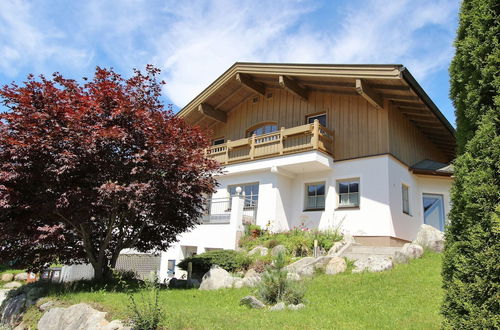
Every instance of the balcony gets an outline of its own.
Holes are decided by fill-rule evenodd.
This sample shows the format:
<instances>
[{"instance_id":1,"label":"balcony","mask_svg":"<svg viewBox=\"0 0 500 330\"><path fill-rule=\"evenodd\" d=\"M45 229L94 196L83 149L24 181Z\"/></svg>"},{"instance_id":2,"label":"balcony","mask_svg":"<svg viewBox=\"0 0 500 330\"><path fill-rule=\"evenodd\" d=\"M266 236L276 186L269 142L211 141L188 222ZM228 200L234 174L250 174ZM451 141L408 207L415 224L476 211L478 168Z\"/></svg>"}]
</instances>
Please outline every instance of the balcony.
<instances>
[{"instance_id":1,"label":"balcony","mask_svg":"<svg viewBox=\"0 0 500 330\"><path fill-rule=\"evenodd\" d=\"M282 128L278 131L263 135L254 135L250 137L233 141L229 140L224 144L213 146L207 149L207 156L212 158L223 164L230 164L252 160L266 158L314 150L318 150L327 154L333 156L334 136L334 132L319 124L318 119L313 123L290 128Z\"/></svg>"}]
</instances>

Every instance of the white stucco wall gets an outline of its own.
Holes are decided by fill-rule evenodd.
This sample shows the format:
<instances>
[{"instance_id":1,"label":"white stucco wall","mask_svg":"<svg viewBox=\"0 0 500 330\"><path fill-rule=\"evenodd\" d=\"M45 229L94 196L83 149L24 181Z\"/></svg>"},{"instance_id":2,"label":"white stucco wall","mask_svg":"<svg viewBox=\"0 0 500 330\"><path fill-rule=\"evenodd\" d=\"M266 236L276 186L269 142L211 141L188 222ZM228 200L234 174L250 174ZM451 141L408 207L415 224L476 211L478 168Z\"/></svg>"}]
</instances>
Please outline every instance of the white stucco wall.
<instances>
[{"instance_id":1,"label":"white stucco wall","mask_svg":"<svg viewBox=\"0 0 500 330\"><path fill-rule=\"evenodd\" d=\"M310 152L292 157L281 157L227 166L225 175L217 179L219 184L213 198L225 198L229 196L228 186L259 182L259 197L256 223L265 229L269 222L273 231L282 231L301 226L322 229L336 229L355 236L391 236L413 241L423 220L422 193L440 194L444 195L445 213L449 213L449 191L451 179L447 177L425 176L417 176L411 173L406 166L389 155L385 155L335 162L316 152ZM181 246L194 246L200 254L207 248L234 249L235 228L230 225L201 225L192 231L183 235L179 243L163 254L161 274L166 274L168 259L174 259L178 262L184 258ZM337 180L356 179L360 180L360 208L345 209L338 208ZM305 211L305 191L306 183L326 182L325 211ZM409 185L410 215L402 213L402 184Z\"/></svg>"}]
</instances>

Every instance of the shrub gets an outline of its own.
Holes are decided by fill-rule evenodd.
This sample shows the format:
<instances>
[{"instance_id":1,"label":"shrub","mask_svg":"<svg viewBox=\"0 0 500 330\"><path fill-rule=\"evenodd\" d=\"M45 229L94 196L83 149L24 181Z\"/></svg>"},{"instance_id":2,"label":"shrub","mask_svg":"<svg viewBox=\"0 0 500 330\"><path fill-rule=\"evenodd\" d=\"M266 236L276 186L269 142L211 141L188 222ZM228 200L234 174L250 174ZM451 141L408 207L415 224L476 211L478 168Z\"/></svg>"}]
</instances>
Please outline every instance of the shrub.
<instances>
[{"instance_id":1,"label":"shrub","mask_svg":"<svg viewBox=\"0 0 500 330\"><path fill-rule=\"evenodd\" d=\"M194 256L186 258L177 265L182 269L187 271L188 262L192 262L192 269L194 274L202 275L210 270L213 265L217 265L229 272L233 272L247 269L251 262L251 260L246 253L244 253L232 250L213 250L215 251L210 251Z\"/></svg>"},{"instance_id":2,"label":"shrub","mask_svg":"<svg viewBox=\"0 0 500 330\"><path fill-rule=\"evenodd\" d=\"M318 240L318 246L328 251L336 241L340 241L342 237L337 230L310 230L303 228L295 228L289 231L278 233L270 233L265 231L260 237L253 237L249 235L245 235L240 241L240 246L248 250L250 250L256 246L261 245L271 248L275 247L277 245L284 245L292 256L303 256L312 255L314 247L314 240Z\"/></svg>"},{"instance_id":3,"label":"shrub","mask_svg":"<svg viewBox=\"0 0 500 330\"><path fill-rule=\"evenodd\" d=\"M129 293L129 299L130 301L129 308L132 314L131 321L133 325L133 329L150 330L154 330L158 328L163 313L163 309L159 304L159 295L160 287L156 278L152 280L146 280L144 283L143 288L137 296L132 293ZM138 295L139 299L135 299Z\"/></svg>"},{"instance_id":4,"label":"shrub","mask_svg":"<svg viewBox=\"0 0 500 330\"><path fill-rule=\"evenodd\" d=\"M286 262L286 257L284 253L279 253L273 261L272 267L270 265L262 275L262 279L257 288L257 293L258 297L268 304L275 304L279 302L284 302L288 304L297 304L303 302L305 291L300 283L291 281L287 276L288 272L284 269Z\"/></svg>"}]
</instances>

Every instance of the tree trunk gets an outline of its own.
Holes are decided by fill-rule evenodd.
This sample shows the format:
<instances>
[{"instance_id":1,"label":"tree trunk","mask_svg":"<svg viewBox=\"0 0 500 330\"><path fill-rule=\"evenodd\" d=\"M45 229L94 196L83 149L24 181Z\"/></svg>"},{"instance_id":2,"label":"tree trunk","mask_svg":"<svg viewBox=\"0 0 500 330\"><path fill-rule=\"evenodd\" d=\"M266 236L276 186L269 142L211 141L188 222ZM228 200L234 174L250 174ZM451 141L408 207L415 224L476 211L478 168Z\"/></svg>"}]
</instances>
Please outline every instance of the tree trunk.
<instances>
[{"instance_id":1,"label":"tree trunk","mask_svg":"<svg viewBox=\"0 0 500 330\"><path fill-rule=\"evenodd\" d=\"M105 282L111 279L112 277L112 271L110 267L109 268L109 263L107 259L105 259L100 262L93 264L92 265L94 269L94 280L101 283Z\"/></svg>"}]
</instances>

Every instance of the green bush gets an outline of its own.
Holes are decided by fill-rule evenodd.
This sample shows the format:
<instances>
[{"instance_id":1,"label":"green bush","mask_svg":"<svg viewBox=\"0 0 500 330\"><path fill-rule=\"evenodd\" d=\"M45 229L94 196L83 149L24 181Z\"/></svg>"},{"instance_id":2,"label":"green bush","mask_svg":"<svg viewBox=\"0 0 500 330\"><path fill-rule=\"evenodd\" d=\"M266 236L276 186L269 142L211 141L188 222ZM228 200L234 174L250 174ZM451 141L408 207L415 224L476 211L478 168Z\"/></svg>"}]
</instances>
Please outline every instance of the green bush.
<instances>
[{"instance_id":1,"label":"green bush","mask_svg":"<svg viewBox=\"0 0 500 330\"><path fill-rule=\"evenodd\" d=\"M288 272L285 268L286 262L286 257L284 253L279 253L273 261L272 267L270 265L262 275L262 279L257 286L257 296L266 303L272 305L280 302L284 302L287 304L296 304L303 303L305 291L300 282L294 282L287 277Z\"/></svg>"},{"instance_id":2,"label":"green bush","mask_svg":"<svg viewBox=\"0 0 500 330\"><path fill-rule=\"evenodd\" d=\"M187 271L188 262L192 262L192 269L194 274L202 275L209 271L213 265L217 265L229 272L233 272L247 269L252 261L246 253L244 253L232 250L213 250L215 251L210 251L194 256L186 258L177 265L182 269Z\"/></svg>"},{"instance_id":3,"label":"green bush","mask_svg":"<svg viewBox=\"0 0 500 330\"><path fill-rule=\"evenodd\" d=\"M159 295L160 287L156 278L154 279L145 281L141 291L137 295L129 291L129 310L131 314L131 321L133 325L133 329L150 330L158 329L159 324L161 320L163 312L163 308L159 303Z\"/></svg>"},{"instance_id":4,"label":"green bush","mask_svg":"<svg viewBox=\"0 0 500 330\"><path fill-rule=\"evenodd\" d=\"M292 256L305 256L312 255L314 248L314 240L318 240L318 246L326 251L330 249L336 241L340 241L343 237L335 230L328 230L324 231L316 230L310 230L302 228L296 228L287 232L275 233L263 232L261 236L257 237L246 235L240 239L240 246L246 250L250 250L255 247L260 245L265 247L272 248L278 245L284 245Z\"/></svg>"}]
</instances>

